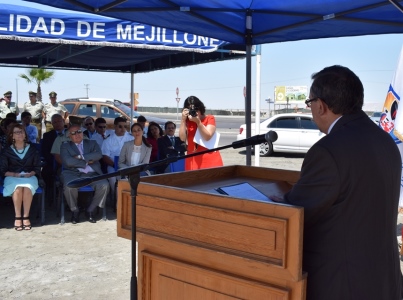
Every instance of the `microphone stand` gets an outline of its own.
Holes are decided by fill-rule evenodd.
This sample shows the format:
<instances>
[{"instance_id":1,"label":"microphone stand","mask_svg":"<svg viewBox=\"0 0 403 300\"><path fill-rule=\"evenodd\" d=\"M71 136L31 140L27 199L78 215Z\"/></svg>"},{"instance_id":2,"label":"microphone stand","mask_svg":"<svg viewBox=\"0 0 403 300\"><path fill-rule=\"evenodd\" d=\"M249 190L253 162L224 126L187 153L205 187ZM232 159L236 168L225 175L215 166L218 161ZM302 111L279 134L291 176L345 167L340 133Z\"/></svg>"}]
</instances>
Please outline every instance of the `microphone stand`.
<instances>
[{"instance_id":1,"label":"microphone stand","mask_svg":"<svg viewBox=\"0 0 403 300\"><path fill-rule=\"evenodd\" d=\"M161 160L150 163L133 166L121 169L115 172L104 174L90 178L74 180L67 184L69 187L76 188L84 186L96 181L116 176L124 176L129 175L129 181L131 188L131 192L132 208L131 206L132 216L131 230L132 246L132 272L130 285L131 287L130 299L135 300L137 299L137 277L135 273L137 268L136 263L136 259L133 259L136 254L136 202L137 190L140 179L140 172L148 170L157 166L165 165L171 163L184 159L204 154L229 148L235 149L258 144L265 142L274 142L277 138L277 134L270 130L268 133L254 136L250 138L239 141L236 141L231 144L215 148L189 154L182 156L171 156Z\"/></svg>"}]
</instances>

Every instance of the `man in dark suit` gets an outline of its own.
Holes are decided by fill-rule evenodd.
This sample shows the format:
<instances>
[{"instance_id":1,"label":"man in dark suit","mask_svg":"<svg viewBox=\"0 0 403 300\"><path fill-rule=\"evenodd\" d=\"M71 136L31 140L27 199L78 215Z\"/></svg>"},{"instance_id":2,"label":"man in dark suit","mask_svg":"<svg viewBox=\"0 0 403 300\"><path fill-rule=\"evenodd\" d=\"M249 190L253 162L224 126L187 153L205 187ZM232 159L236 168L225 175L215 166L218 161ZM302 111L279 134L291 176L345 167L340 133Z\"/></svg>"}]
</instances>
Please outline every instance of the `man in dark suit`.
<instances>
[{"instance_id":1,"label":"man in dark suit","mask_svg":"<svg viewBox=\"0 0 403 300\"><path fill-rule=\"evenodd\" d=\"M96 141L83 139L83 133L78 125L72 125L69 129L70 142L63 143L61 146L60 152L63 165L62 180L64 187L64 195L69 206L72 212L72 223L74 224L78 222L79 214L79 209L77 206L78 188L69 188L66 184L75 179L92 177L103 174L101 168L99 161L102 157L102 153L100 148ZM93 182L89 185L94 189L94 195L91 203L87 209L86 214L89 222L96 223L93 212L97 205L103 209L109 190L109 185L107 180L103 179L98 181Z\"/></svg>"},{"instance_id":2,"label":"man in dark suit","mask_svg":"<svg viewBox=\"0 0 403 300\"><path fill-rule=\"evenodd\" d=\"M401 299L401 275L396 234L396 229L400 189L401 157L393 139L373 122L368 117L362 110L364 95L363 85L358 77L349 69L341 66L332 66L312 75L313 82L310 91L310 98L305 103L311 108L314 120L321 131L328 135L321 139L306 153L302 167L300 179L284 197L286 203L304 207L303 270L308 272L306 298L310 300L383 299L394 300ZM281 200L273 196L275 201Z\"/></svg>"},{"instance_id":3,"label":"man in dark suit","mask_svg":"<svg viewBox=\"0 0 403 300\"><path fill-rule=\"evenodd\" d=\"M95 123L94 119L90 116L87 116L83 121L83 127L87 129L82 133L89 139L91 139L94 134L96 134Z\"/></svg>"},{"instance_id":4,"label":"man in dark suit","mask_svg":"<svg viewBox=\"0 0 403 300\"><path fill-rule=\"evenodd\" d=\"M47 199L51 199L53 197L52 193L53 189L53 185L55 181L56 171L57 173L57 167L54 156L51 153L52 146L55 140L59 134L63 134L64 130L64 118L58 114L54 114L51 119L53 130L50 131L43 134L43 138L41 146L41 155L44 159L45 164L44 165L41 172L43 178L46 184Z\"/></svg>"},{"instance_id":5,"label":"man in dark suit","mask_svg":"<svg viewBox=\"0 0 403 300\"><path fill-rule=\"evenodd\" d=\"M165 158L169 156L181 156L185 155L186 148L186 144L182 141L181 141L179 137L175 137L176 123L169 121L164 124L165 134L163 137L158 138L158 155L160 160ZM169 172L169 165L163 165L156 168L156 173L158 174L165 173Z\"/></svg>"}]
</instances>

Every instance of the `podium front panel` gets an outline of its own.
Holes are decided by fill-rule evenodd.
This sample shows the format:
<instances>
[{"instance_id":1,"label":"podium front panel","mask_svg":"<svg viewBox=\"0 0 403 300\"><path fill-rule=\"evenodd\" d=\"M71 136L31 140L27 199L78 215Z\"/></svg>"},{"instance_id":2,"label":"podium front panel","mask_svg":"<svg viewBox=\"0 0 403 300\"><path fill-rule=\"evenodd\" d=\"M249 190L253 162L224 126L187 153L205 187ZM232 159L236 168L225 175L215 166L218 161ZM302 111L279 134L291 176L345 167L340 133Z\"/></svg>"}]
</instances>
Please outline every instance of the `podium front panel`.
<instances>
[{"instance_id":1,"label":"podium front panel","mask_svg":"<svg viewBox=\"0 0 403 300\"><path fill-rule=\"evenodd\" d=\"M166 280L165 275L153 267L157 265L166 270L167 274L198 271L207 270L204 278L219 276L228 286L244 278L253 290L259 291L259 287L264 287L264 295L270 295L269 299L304 299L305 276L302 272L302 242L303 208L273 203L268 203L209 193L210 190L221 186L243 182L248 182L268 196L275 194L281 195L291 188L292 184L298 180L299 172L240 166L232 166L211 169L153 176L142 178L138 188L136 203L136 238L138 242L139 260L139 284L152 286L152 290L156 289L155 282L159 286L169 284L184 286L184 291L193 290L192 283L183 282L180 278ZM127 182L118 182L118 236L131 238L131 203L130 190ZM165 299L158 297L146 297L146 289L138 293L141 299ZM196 289L203 295L210 289L206 288ZM218 288L216 297L222 297ZM235 293L233 297L245 299ZM229 279L224 281L226 275ZM274 291L271 295L270 288Z\"/></svg>"}]
</instances>

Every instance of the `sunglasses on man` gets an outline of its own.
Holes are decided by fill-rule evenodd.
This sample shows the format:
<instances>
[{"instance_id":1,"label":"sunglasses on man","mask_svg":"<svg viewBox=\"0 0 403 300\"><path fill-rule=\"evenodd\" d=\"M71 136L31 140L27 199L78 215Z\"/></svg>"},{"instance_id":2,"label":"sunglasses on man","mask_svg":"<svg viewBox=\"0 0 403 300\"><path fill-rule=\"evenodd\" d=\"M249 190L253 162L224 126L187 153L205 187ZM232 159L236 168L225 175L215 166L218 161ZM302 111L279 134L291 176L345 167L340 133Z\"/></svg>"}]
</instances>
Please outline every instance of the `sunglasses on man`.
<instances>
[{"instance_id":1,"label":"sunglasses on man","mask_svg":"<svg viewBox=\"0 0 403 300\"><path fill-rule=\"evenodd\" d=\"M70 136L71 135L81 134L82 132L82 130L78 130L70 132Z\"/></svg>"}]
</instances>

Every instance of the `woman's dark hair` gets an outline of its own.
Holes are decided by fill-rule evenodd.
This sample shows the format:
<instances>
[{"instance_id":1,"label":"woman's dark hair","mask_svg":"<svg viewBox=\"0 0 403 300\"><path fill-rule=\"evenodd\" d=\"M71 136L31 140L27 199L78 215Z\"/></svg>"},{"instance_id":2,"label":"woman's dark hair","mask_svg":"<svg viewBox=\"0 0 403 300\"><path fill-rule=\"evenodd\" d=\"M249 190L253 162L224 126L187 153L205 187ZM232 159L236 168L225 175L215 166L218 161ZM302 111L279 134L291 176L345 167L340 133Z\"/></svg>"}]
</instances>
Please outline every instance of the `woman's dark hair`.
<instances>
[{"instance_id":1,"label":"woman's dark hair","mask_svg":"<svg viewBox=\"0 0 403 300\"><path fill-rule=\"evenodd\" d=\"M190 96L185 99L183 108L190 108L192 104L193 106L194 104L194 109L199 110L199 111L203 116L205 113L206 109L203 103L200 99L195 96Z\"/></svg>"},{"instance_id":2,"label":"woman's dark hair","mask_svg":"<svg viewBox=\"0 0 403 300\"><path fill-rule=\"evenodd\" d=\"M19 128L20 129L24 132L25 136L25 140L27 141L27 134L24 126L20 124L16 123L10 129L10 130L7 135L7 143L8 145L12 145L13 143L13 132L15 128Z\"/></svg>"},{"instance_id":3,"label":"woman's dark hair","mask_svg":"<svg viewBox=\"0 0 403 300\"><path fill-rule=\"evenodd\" d=\"M131 134L132 132L134 127L136 126L140 128L141 128L142 131L144 131L143 126L139 123L133 123L130 129ZM151 147L151 145L144 136L143 134L142 137L142 141L147 147Z\"/></svg>"},{"instance_id":4,"label":"woman's dark hair","mask_svg":"<svg viewBox=\"0 0 403 300\"><path fill-rule=\"evenodd\" d=\"M162 137L163 135L163 131L161 127L156 122L150 121L152 122L149 122L148 126L147 137L149 138L153 138L152 134L150 129L151 129L152 126L154 126L158 128L159 130L159 137Z\"/></svg>"}]
</instances>

